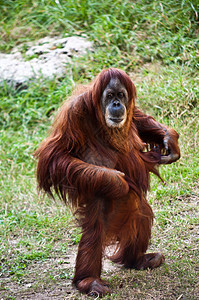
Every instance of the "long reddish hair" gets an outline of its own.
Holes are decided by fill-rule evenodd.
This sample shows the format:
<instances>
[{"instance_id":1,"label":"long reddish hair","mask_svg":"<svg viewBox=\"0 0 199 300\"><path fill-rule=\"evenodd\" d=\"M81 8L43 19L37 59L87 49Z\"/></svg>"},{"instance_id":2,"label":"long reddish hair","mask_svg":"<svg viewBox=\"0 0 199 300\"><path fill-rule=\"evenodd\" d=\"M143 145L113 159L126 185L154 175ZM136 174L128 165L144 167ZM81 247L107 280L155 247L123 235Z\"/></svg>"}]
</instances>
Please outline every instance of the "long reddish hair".
<instances>
[{"instance_id":1,"label":"long reddish hair","mask_svg":"<svg viewBox=\"0 0 199 300\"><path fill-rule=\"evenodd\" d=\"M166 136L169 149L173 149L179 159L178 136L176 132L158 123L151 117L144 114L135 106L136 88L127 74L119 69L110 68L101 72L89 87L79 90L70 100L65 102L61 108L52 127L49 137L42 143L34 155L38 158L37 177L39 188L52 196L54 191L65 202L72 204L76 211L79 223L82 228L82 236L79 246L76 262L76 269L73 282L80 291L88 293L93 290L101 295L109 290L100 279L102 264L101 262L104 246L114 241L118 242L117 253L112 257L113 261L128 267L135 267L144 268L150 266L151 260L147 260L145 255L151 234L151 228L153 220L153 212L146 198L146 193L149 187L149 173L152 172L158 175L157 166L161 158L159 152L153 151L144 152L145 142L150 144L152 149L154 144L164 146L163 140ZM108 128L102 114L101 103L102 94L111 79L118 78L128 93L127 120L122 128ZM161 256L159 264L164 260ZM153 261L153 255L149 256ZM159 265L155 262L154 266Z\"/></svg>"}]
</instances>

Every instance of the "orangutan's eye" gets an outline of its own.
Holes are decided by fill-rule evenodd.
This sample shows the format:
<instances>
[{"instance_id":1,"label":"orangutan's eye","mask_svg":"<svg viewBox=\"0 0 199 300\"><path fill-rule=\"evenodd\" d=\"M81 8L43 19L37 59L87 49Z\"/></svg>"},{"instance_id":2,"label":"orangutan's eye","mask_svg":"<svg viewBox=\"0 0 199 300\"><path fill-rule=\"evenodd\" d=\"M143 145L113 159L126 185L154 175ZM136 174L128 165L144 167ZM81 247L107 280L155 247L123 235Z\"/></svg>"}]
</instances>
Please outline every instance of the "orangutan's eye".
<instances>
[{"instance_id":1,"label":"orangutan's eye","mask_svg":"<svg viewBox=\"0 0 199 300\"><path fill-rule=\"evenodd\" d=\"M108 93L107 97L109 98L107 99L112 99L113 98L113 94L112 93Z\"/></svg>"},{"instance_id":2,"label":"orangutan's eye","mask_svg":"<svg viewBox=\"0 0 199 300\"><path fill-rule=\"evenodd\" d=\"M118 95L119 98L123 98L124 97L124 93L123 92L119 92Z\"/></svg>"}]
</instances>

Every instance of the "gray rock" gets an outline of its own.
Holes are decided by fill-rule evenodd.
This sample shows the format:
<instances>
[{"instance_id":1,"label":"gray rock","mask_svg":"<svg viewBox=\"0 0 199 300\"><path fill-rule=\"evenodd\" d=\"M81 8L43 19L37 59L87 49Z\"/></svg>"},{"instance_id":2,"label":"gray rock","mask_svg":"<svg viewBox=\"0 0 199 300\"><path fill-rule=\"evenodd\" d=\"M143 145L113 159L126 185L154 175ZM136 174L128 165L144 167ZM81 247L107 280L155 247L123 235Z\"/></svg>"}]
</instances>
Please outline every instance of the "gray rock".
<instances>
[{"instance_id":1,"label":"gray rock","mask_svg":"<svg viewBox=\"0 0 199 300\"><path fill-rule=\"evenodd\" d=\"M65 72L65 65L72 62L71 57L85 54L89 51L92 51L92 43L85 38L79 37L73 36L75 37L60 38L56 38L46 37L37 41L33 43L27 43L26 45L28 49L25 54L29 60L24 59L21 53L24 45L20 45L16 47L12 50L11 54L0 53L0 85L5 81L9 83L15 87L23 86L27 86L28 82L33 79L42 77L51 79L54 77L60 77L64 76Z\"/></svg>"}]
</instances>

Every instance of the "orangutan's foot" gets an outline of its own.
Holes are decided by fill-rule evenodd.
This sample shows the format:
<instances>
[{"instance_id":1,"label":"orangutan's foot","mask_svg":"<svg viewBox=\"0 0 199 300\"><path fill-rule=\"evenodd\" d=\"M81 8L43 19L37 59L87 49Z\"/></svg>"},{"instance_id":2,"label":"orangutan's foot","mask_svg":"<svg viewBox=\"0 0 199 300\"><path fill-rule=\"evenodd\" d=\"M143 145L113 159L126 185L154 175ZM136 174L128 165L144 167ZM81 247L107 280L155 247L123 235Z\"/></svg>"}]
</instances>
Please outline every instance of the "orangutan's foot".
<instances>
[{"instance_id":1,"label":"orangutan's foot","mask_svg":"<svg viewBox=\"0 0 199 300\"><path fill-rule=\"evenodd\" d=\"M134 268L139 270L143 270L148 268L153 269L159 267L165 260L164 256L160 253L147 253L140 257L133 267Z\"/></svg>"},{"instance_id":2,"label":"orangutan's foot","mask_svg":"<svg viewBox=\"0 0 199 300\"><path fill-rule=\"evenodd\" d=\"M77 282L76 285L77 288L80 292L89 294L91 296L102 296L108 293L110 293L110 290L106 284L101 279L90 277L89 277Z\"/></svg>"}]
</instances>

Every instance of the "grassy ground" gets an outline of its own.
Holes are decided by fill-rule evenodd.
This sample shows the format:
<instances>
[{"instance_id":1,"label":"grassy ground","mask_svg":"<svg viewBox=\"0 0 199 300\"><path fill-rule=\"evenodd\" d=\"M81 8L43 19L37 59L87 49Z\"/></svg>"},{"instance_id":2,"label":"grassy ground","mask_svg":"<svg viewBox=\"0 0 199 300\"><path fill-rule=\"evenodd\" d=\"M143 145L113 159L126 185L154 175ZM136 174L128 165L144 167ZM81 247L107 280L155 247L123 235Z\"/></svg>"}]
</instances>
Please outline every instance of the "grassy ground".
<instances>
[{"instance_id":1,"label":"grassy ground","mask_svg":"<svg viewBox=\"0 0 199 300\"><path fill-rule=\"evenodd\" d=\"M136 85L138 96L137 102L144 111L151 114L159 121L175 128L180 134L180 142L182 157L178 163L160 168L165 184L152 177L149 199L156 216L150 250L162 250L166 257L166 263L157 270L140 272L118 268L106 261L102 277L108 279L113 293L103 299L199 299L199 289L197 276L199 268L197 264L198 256L199 168L198 121L199 115L198 98L199 94L198 73L198 1L114 1L104 0L102 4L95 1L5 1L1 3L0 32L1 37L0 50L8 53L16 44L27 42L46 35L60 35L85 34L95 43L96 51L81 58L73 59L73 66L67 66L66 78L60 80L32 82L26 90L16 91L5 84L0 90L0 234L0 264L0 299L88 299L80 295L71 285L74 268L74 259L80 235L70 211L62 203L38 196L36 188L35 165L32 154L40 142L44 138L58 108L64 99L70 94L74 83L85 83L92 79L102 68L112 66L121 68L129 73Z\"/></svg>"}]
</instances>

